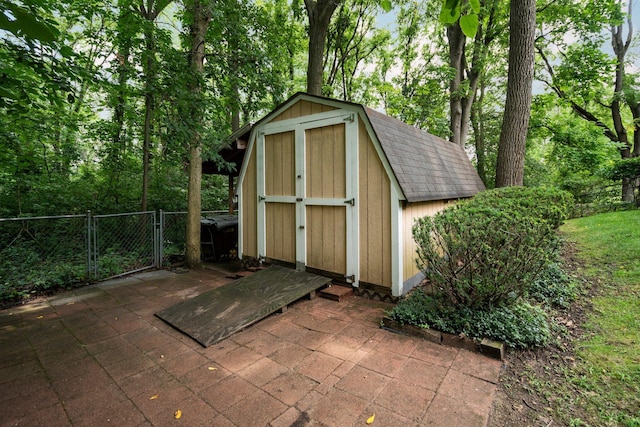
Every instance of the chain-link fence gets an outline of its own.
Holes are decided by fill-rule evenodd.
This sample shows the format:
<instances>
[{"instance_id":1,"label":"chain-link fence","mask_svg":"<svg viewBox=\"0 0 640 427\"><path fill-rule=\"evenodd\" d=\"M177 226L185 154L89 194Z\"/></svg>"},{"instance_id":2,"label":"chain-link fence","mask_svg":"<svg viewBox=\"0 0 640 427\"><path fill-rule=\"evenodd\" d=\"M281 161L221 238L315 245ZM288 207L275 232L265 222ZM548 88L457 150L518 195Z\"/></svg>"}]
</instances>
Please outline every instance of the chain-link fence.
<instances>
[{"instance_id":1,"label":"chain-link fence","mask_svg":"<svg viewBox=\"0 0 640 427\"><path fill-rule=\"evenodd\" d=\"M88 279L88 216L84 215L71 216L0 219L0 301L4 299L18 299L33 294L46 292L53 289L71 287Z\"/></svg>"},{"instance_id":2,"label":"chain-link fence","mask_svg":"<svg viewBox=\"0 0 640 427\"><path fill-rule=\"evenodd\" d=\"M183 258L185 251L187 212L165 212L161 210L158 215L155 211L104 215L94 215L89 212L85 215L0 219L0 303L22 299L34 294L42 294L58 289L70 288L95 280L102 280L151 268L168 265ZM224 213L224 211L202 211L202 217L210 217Z\"/></svg>"}]
</instances>

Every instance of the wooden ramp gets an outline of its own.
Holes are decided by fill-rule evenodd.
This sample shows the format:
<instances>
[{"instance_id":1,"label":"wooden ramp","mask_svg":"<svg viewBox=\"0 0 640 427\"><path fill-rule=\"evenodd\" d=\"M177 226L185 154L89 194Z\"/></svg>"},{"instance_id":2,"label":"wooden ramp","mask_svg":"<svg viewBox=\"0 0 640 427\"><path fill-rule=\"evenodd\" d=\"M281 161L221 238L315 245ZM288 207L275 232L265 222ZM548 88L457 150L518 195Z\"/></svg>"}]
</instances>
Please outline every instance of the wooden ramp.
<instances>
[{"instance_id":1,"label":"wooden ramp","mask_svg":"<svg viewBox=\"0 0 640 427\"><path fill-rule=\"evenodd\" d=\"M314 295L316 291L329 283L331 279L312 274L274 265L243 278L239 279L156 313L158 317L191 337L204 346L207 347L285 307L289 304L309 294Z\"/></svg>"}]
</instances>

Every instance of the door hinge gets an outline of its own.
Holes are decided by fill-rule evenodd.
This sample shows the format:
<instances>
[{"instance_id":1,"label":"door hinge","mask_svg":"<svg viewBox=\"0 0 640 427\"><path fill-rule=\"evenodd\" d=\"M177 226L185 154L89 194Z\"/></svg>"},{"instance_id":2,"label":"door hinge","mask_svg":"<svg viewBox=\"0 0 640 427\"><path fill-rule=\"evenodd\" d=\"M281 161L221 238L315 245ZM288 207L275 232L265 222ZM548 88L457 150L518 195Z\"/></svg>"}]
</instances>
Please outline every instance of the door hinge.
<instances>
[{"instance_id":1,"label":"door hinge","mask_svg":"<svg viewBox=\"0 0 640 427\"><path fill-rule=\"evenodd\" d=\"M345 117L342 121L349 122L353 123L355 119L355 115L354 114L350 114L350 115Z\"/></svg>"},{"instance_id":2,"label":"door hinge","mask_svg":"<svg viewBox=\"0 0 640 427\"><path fill-rule=\"evenodd\" d=\"M345 279L347 283L355 283L355 275L345 275L344 278Z\"/></svg>"},{"instance_id":3,"label":"door hinge","mask_svg":"<svg viewBox=\"0 0 640 427\"><path fill-rule=\"evenodd\" d=\"M355 200L353 197L352 199L346 200L343 202L346 204L350 204L351 206L355 206Z\"/></svg>"},{"instance_id":4,"label":"door hinge","mask_svg":"<svg viewBox=\"0 0 640 427\"><path fill-rule=\"evenodd\" d=\"M267 197L259 195L258 197L258 201L261 202L267 199L265 198Z\"/></svg>"}]
</instances>

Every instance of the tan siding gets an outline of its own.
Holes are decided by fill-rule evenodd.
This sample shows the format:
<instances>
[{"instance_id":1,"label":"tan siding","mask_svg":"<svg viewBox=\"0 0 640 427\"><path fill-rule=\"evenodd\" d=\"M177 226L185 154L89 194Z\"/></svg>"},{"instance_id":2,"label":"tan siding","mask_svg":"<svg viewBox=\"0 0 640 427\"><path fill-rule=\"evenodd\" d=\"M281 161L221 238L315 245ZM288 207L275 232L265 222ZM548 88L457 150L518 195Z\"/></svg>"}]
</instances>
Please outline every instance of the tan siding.
<instances>
[{"instance_id":1,"label":"tan siding","mask_svg":"<svg viewBox=\"0 0 640 427\"><path fill-rule=\"evenodd\" d=\"M391 287L391 203L390 198L391 184L365 127L361 122L359 129L359 199L360 269L360 280L373 284Z\"/></svg>"},{"instance_id":2,"label":"tan siding","mask_svg":"<svg viewBox=\"0 0 640 427\"><path fill-rule=\"evenodd\" d=\"M307 256L306 265L313 268L341 274L346 274L346 208L341 206L306 206L307 233L306 237L307 251Z\"/></svg>"},{"instance_id":3,"label":"tan siding","mask_svg":"<svg viewBox=\"0 0 640 427\"><path fill-rule=\"evenodd\" d=\"M336 108L326 105L312 102L304 100L300 100L269 121L277 121L289 119L332 110L336 109Z\"/></svg>"},{"instance_id":4,"label":"tan siding","mask_svg":"<svg viewBox=\"0 0 640 427\"><path fill-rule=\"evenodd\" d=\"M295 263L295 204L279 203L267 203L265 215L266 227L266 257L278 260Z\"/></svg>"},{"instance_id":5,"label":"tan siding","mask_svg":"<svg viewBox=\"0 0 640 427\"><path fill-rule=\"evenodd\" d=\"M265 136L265 189L266 195L273 196L295 196L295 161L294 132L283 133Z\"/></svg>"},{"instance_id":6,"label":"tan siding","mask_svg":"<svg viewBox=\"0 0 640 427\"><path fill-rule=\"evenodd\" d=\"M295 136L293 131L265 136L264 150L265 168L265 196L295 196ZM295 203L276 203L268 202L265 208L265 257L288 262L295 262Z\"/></svg>"},{"instance_id":7,"label":"tan siding","mask_svg":"<svg viewBox=\"0 0 640 427\"><path fill-rule=\"evenodd\" d=\"M306 183L306 198L344 198L346 194L345 126L344 124L306 130L305 136L306 146L305 161ZM306 264L310 267L335 273L346 274L346 208L342 206L307 206L306 211L307 249L307 257ZM319 104L310 104L310 108L319 108Z\"/></svg>"},{"instance_id":8,"label":"tan siding","mask_svg":"<svg viewBox=\"0 0 640 427\"><path fill-rule=\"evenodd\" d=\"M346 198L345 128L344 124L306 130L306 166L306 197L317 198Z\"/></svg>"},{"instance_id":9,"label":"tan siding","mask_svg":"<svg viewBox=\"0 0 640 427\"><path fill-rule=\"evenodd\" d=\"M243 256L257 257L257 189L255 144L250 154L249 161L242 184L242 232Z\"/></svg>"},{"instance_id":10,"label":"tan siding","mask_svg":"<svg viewBox=\"0 0 640 427\"><path fill-rule=\"evenodd\" d=\"M412 229L416 219L428 216L432 216L444 209L447 205L445 201L428 201L430 202L410 203L402 210L403 238L403 281L409 279L419 272L416 263L416 252L417 246L413 238Z\"/></svg>"}]
</instances>

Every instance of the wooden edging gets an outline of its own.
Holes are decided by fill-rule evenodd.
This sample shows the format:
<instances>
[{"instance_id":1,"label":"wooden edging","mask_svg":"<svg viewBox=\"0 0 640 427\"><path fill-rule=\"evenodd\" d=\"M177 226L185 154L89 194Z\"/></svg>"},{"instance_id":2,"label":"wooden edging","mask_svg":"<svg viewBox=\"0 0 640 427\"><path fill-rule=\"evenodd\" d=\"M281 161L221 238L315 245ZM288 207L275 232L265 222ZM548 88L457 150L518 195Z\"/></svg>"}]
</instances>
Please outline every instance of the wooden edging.
<instances>
[{"instance_id":1,"label":"wooden edging","mask_svg":"<svg viewBox=\"0 0 640 427\"><path fill-rule=\"evenodd\" d=\"M427 329L405 324L401 324L385 315L381 323L381 327L390 331L418 337L440 344L452 347L465 349L471 351L483 354L489 357L500 360L504 359L504 354L505 348L504 343L487 339L483 339L480 343L467 337L463 337L442 332L431 329Z\"/></svg>"}]
</instances>

